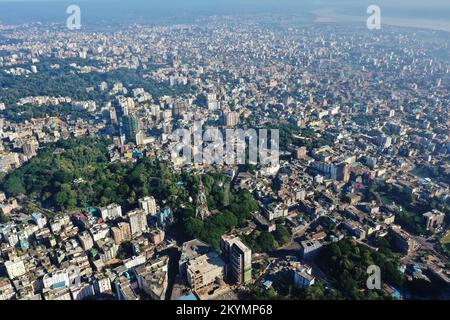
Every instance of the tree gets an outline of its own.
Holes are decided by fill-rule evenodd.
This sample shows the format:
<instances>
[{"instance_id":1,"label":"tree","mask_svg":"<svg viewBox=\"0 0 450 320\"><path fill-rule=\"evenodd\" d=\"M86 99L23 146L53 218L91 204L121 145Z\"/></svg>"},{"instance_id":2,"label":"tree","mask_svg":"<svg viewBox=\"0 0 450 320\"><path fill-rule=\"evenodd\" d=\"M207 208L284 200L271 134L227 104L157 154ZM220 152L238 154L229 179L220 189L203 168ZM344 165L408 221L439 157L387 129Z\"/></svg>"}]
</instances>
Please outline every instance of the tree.
<instances>
[{"instance_id":1,"label":"tree","mask_svg":"<svg viewBox=\"0 0 450 320\"><path fill-rule=\"evenodd\" d=\"M204 229L204 224L202 220L195 218L189 218L185 223L184 232L191 238L200 238Z\"/></svg>"},{"instance_id":2,"label":"tree","mask_svg":"<svg viewBox=\"0 0 450 320\"><path fill-rule=\"evenodd\" d=\"M119 259L124 260L129 258L133 256L133 246L131 243L131 242L126 241L128 242L122 242L124 243L120 244L118 251L117 256Z\"/></svg>"},{"instance_id":3,"label":"tree","mask_svg":"<svg viewBox=\"0 0 450 320\"><path fill-rule=\"evenodd\" d=\"M285 226L283 225L278 225L276 230L274 233L275 238L277 242L281 245L285 245L291 242L291 237L289 232Z\"/></svg>"},{"instance_id":4,"label":"tree","mask_svg":"<svg viewBox=\"0 0 450 320\"><path fill-rule=\"evenodd\" d=\"M275 239L271 232L261 232L261 234L257 237L256 241L258 245L264 253L265 252L270 251L274 249L275 247Z\"/></svg>"},{"instance_id":5,"label":"tree","mask_svg":"<svg viewBox=\"0 0 450 320\"><path fill-rule=\"evenodd\" d=\"M0 223L4 224L5 223L9 222L9 217L2 212L0 212Z\"/></svg>"},{"instance_id":6,"label":"tree","mask_svg":"<svg viewBox=\"0 0 450 320\"><path fill-rule=\"evenodd\" d=\"M4 186L7 193L12 196L16 196L21 194L25 194L26 192L25 188L22 181L18 176L13 174L6 181L5 186Z\"/></svg>"}]
</instances>

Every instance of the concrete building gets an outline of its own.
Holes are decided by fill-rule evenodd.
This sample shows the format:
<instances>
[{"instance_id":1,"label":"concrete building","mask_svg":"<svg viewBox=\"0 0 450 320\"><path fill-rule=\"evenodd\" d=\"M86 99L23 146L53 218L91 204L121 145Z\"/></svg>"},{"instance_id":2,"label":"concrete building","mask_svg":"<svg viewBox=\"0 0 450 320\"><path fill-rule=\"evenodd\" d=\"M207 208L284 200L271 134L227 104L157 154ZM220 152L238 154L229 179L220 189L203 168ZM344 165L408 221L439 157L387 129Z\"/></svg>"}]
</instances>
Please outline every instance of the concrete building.
<instances>
[{"instance_id":1,"label":"concrete building","mask_svg":"<svg viewBox=\"0 0 450 320\"><path fill-rule=\"evenodd\" d=\"M437 228L443 224L445 218L445 214L437 210L432 210L432 211L424 213L423 216L425 219L425 225L427 230L433 230Z\"/></svg>"},{"instance_id":2,"label":"concrete building","mask_svg":"<svg viewBox=\"0 0 450 320\"><path fill-rule=\"evenodd\" d=\"M10 280L6 279L0 279L0 301L9 300L13 299L14 298L16 294L14 289L12 285L11 284Z\"/></svg>"},{"instance_id":3,"label":"concrete building","mask_svg":"<svg viewBox=\"0 0 450 320\"><path fill-rule=\"evenodd\" d=\"M111 219L115 219L121 217L122 217L122 209L120 205L116 204L110 204L109 206L103 207L99 209L100 211L101 216L104 221Z\"/></svg>"},{"instance_id":4,"label":"concrete building","mask_svg":"<svg viewBox=\"0 0 450 320\"><path fill-rule=\"evenodd\" d=\"M44 298L44 300L57 300L61 301L66 300L73 300L71 299L70 290L67 288L58 288L54 289L44 290L43 294Z\"/></svg>"},{"instance_id":5,"label":"concrete building","mask_svg":"<svg viewBox=\"0 0 450 320\"><path fill-rule=\"evenodd\" d=\"M44 228L47 223L47 219L46 218L42 213L36 212L32 214L32 219L36 224L39 228L40 229Z\"/></svg>"},{"instance_id":6,"label":"concrete building","mask_svg":"<svg viewBox=\"0 0 450 320\"><path fill-rule=\"evenodd\" d=\"M319 241L315 240L308 240L306 241L302 241L301 244L300 255L304 261L314 257L320 250L322 248L322 244Z\"/></svg>"},{"instance_id":7,"label":"concrete building","mask_svg":"<svg viewBox=\"0 0 450 320\"><path fill-rule=\"evenodd\" d=\"M83 249L85 251L92 249L94 245L94 242L92 236L86 230L78 235L78 238Z\"/></svg>"},{"instance_id":8,"label":"concrete building","mask_svg":"<svg viewBox=\"0 0 450 320\"><path fill-rule=\"evenodd\" d=\"M70 289L72 296L73 300L81 300L95 296L95 290L94 285L93 285L86 283L81 283L79 287L73 288Z\"/></svg>"},{"instance_id":9,"label":"concrete building","mask_svg":"<svg viewBox=\"0 0 450 320\"><path fill-rule=\"evenodd\" d=\"M187 279L190 286L194 291L196 291L204 288L215 283L219 283L223 281L225 274L225 263L219 256L216 251L213 251L189 261L187 265Z\"/></svg>"},{"instance_id":10,"label":"concrete building","mask_svg":"<svg viewBox=\"0 0 450 320\"><path fill-rule=\"evenodd\" d=\"M15 258L13 259L5 262L4 265L6 269L9 279L14 279L23 275L27 272L23 261L19 258Z\"/></svg>"},{"instance_id":11,"label":"concrete building","mask_svg":"<svg viewBox=\"0 0 450 320\"><path fill-rule=\"evenodd\" d=\"M130 211L128 214L129 224L130 222L131 232L132 236L135 236L141 234L147 230L148 223L147 222L147 216L145 211L141 209L137 209L137 210Z\"/></svg>"},{"instance_id":12,"label":"concrete building","mask_svg":"<svg viewBox=\"0 0 450 320\"><path fill-rule=\"evenodd\" d=\"M145 211L147 215L149 215L153 216L157 214L157 210L156 201L154 197L144 197L146 198L139 199L139 207Z\"/></svg>"},{"instance_id":13,"label":"concrete building","mask_svg":"<svg viewBox=\"0 0 450 320\"><path fill-rule=\"evenodd\" d=\"M400 226L393 225L389 231L389 232L392 236L395 242L395 245L405 254L409 254L414 251L419 247L419 245L406 231L402 230Z\"/></svg>"},{"instance_id":14,"label":"concrete building","mask_svg":"<svg viewBox=\"0 0 450 320\"><path fill-rule=\"evenodd\" d=\"M239 284L245 284L250 282L252 278L252 254L250 249L245 245L242 242L238 237L232 236L223 236L221 240L221 249L227 263L226 272L226 276L232 281Z\"/></svg>"},{"instance_id":15,"label":"concrete building","mask_svg":"<svg viewBox=\"0 0 450 320\"><path fill-rule=\"evenodd\" d=\"M288 207L285 205L281 203L274 203L274 202L264 207L264 213L267 219L270 221L280 218L287 217L288 215Z\"/></svg>"},{"instance_id":16,"label":"concrete building","mask_svg":"<svg viewBox=\"0 0 450 320\"><path fill-rule=\"evenodd\" d=\"M166 291L168 286L168 261L170 259L166 256L160 258L153 261L150 261L147 265L136 268L136 272L138 284L140 289L148 295L154 300L165 300Z\"/></svg>"},{"instance_id":17,"label":"concrete building","mask_svg":"<svg viewBox=\"0 0 450 320\"><path fill-rule=\"evenodd\" d=\"M112 227L111 230L112 237L117 245L121 244L122 242L129 241L132 239L131 228L129 223L125 222L120 222L116 227Z\"/></svg>"},{"instance_id":18,"label":"concrete building","mask_svg":"<svg viewBox=\"0 0 450 320\"><path fill-rule=\"evenodd\" d=\"M89 229L89 231L92 236L94 242L96 242L109 236L110 234L110 230L107 224L103 223L104 224L98 224Z\"/></svg>"},{"instance_id":19,"label":"concrete building","mask_svg":"<svg viewBox=\"0 0 450 320\"><path fill-rule=\"evenodd\" d=\"M163 230L157 229L156 230L152 230L149 234L150 240L153 244L157 245L163 242L165 238L165 233Z\"/></svg>"},{"instance_id":20,"label":"concrete building","mask_svg":"<svg viewBox=\"0 0 450 320\"><path fill-rule=\"evenodd\" d=\"M293 281L295 285L299 288L306 288L314 284L315 282L315 278L312 274L312 268L308 266L297 263L297 264L293 269Z\"/></svg>"},{"instance_id":21,"label":"concrete building","mask_svg":"<svg viewBox=\"0 0 450 320\"><path fill-rule=\"evenodd\" d=\"M65 270L58 270L58 271L51 273L47 273L42 279L42 283L44 288L50 288L55 289L65 287L69 287L70 283L69 275L67 271Z\"/></svg>"}]
</instances>

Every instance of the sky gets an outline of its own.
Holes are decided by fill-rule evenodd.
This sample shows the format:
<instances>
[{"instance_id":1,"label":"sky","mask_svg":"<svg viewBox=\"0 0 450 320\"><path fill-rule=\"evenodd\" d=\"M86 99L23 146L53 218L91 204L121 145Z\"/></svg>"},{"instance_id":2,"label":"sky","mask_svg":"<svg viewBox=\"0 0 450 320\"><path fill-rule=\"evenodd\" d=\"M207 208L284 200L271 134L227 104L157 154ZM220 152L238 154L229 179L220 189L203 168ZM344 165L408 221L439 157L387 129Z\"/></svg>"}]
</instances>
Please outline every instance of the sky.
<instances>
[{"instance_id":1,"label":"sky","mask_svg":"<svg viewBox=\"0 0 450 320\"><path fill-rule=\"evenodd\" d=\"M304 13L316 9L332 9L342 13L365 16L367 7L372 4L376 4L380 6L384 15L405 18L435 19L450 21L450 0L68 0L0 0L0 21L8 23L21 22L57 22L66 17L65 9L71 4L78 4L82 10L82 14L87 21L101 21L128 22L136 20L140 22L145 21L150 22L154 19L169 17L192 17L206 15L222 15L246 13L254 14L281 13Z\"/></svg>"}]
</instances>

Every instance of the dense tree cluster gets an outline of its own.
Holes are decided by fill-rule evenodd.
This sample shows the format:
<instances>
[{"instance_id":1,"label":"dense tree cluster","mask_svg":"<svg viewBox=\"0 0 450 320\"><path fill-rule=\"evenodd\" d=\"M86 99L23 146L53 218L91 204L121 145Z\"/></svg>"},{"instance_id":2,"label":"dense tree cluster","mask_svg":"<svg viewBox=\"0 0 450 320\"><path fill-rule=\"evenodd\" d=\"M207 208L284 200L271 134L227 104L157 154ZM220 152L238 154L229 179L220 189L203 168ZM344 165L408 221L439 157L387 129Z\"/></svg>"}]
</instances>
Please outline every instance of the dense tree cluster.
<instances>
[{"instance_id":1,"label":"dense tree cluster","mask_svg":"<svg viewBox=\"0 0 450 320\"><path fill-rule=\"evenodd\" d=\"M138 207L138 199L150 195L154 196L160 204L172 208L179 222L177 225L183 235L189 238L199 238L219 248L221 236L236 227L243 226L251 217L251 213L259 208L252 194L246 190L232 189L230 178L221 174L206 174L202 177L211 217L204 222L196 216L196 199L201 177L196 173L181 172L177 174L167 162L152 160L146 157L141 158L135 163L108 163L108 141L96 139L71 139L46 146L40 153L21 168L11 173L4 178L2 186L10 197L25 193L37 204L44 207L62 210L82 209L90 207L103 206L113 203L120 204L125 210ZM281 232L280 237L286 236Z\"/></svg>"},{"instance_id":2,"label":"dense tree cluster","mask_svg":"<svg viewBox=\"0 0 450 320\"><path fill-rule=\"evenodd\" d=\"M346 238L344 240L326 245L317 256L316 261L332 282L335 287L340 291L345 298L354 299L376 299L384 297L382 291L374 290L368 290L366 283L368 278L367 269L370 265L376 265L380 267L381 273L381 279L383 283L387 283L398 288L403 285L403 276L398 269L398 262L390 256L375 251L363 245L356 243L353 239Z\"/></svg>"},{"instance_id":3,"label":"dense tree cluster","mask_svg":"<svg viewBox=\"0 0 450 320\"><path fill-rule=\"evenodd\" d=\"M39 155L31 160L24 166L5 177L3 187L9 196L15 196L21 194L27 194L41 206L63 210L118 203L125 208L129 208L137 206L139 198L152 194L161 201L178 197L178 201L174 200L174 204L188 198L188 193L179 183L180 177L172 171L167 163L154 161L144 157L135 164L109 163L107 146L107 142L103 140L91 139L73 140L62 141L45 147Z\"/></svg>"}]
</instances>

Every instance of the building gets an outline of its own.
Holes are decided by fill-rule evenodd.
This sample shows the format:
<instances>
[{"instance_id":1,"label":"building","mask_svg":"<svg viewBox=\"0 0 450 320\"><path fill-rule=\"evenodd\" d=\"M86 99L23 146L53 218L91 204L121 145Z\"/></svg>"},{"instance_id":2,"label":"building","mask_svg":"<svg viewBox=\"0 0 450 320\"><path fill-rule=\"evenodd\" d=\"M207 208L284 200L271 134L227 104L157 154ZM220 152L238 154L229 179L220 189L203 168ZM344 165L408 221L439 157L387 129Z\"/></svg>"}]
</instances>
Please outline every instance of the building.
<instances>
[{"instance_id":1,"label":"building","mask_svg":"<svg viewBox=\"0 0 450 320\"><path fill-rule=\"evenodd\" d=\"M213 93L211 93L207 95L207 105L209 110L217 110L219 107L220 103L217 99L217 95Z\"/></svg>"},{"instance_id":2,"label":"building","mask_svg":"<svg viewBox=\"0 0 450 320\"><path fill-rule=\"evenodd\" d=\"M95 290L94 285L93 285L86 283L81 283L80 286L74 288L70 288L73 300L81 300L95 296Z\"/></svg>"},{"instance_id":3,"label":"building","mask_svg":"<svg viewBox=\"0 0 450 320\"><path fill-rule=\"evenodd\" d=\"M137 209L137 210L130 211L128 214L129 224L130 222L131 232L132 236L140 235L141 234L147 230L148 223L147 222L147 216L145 211L141 209Z\"/></svg>"},{"instance_id":4,"label":"building","mask_svg":"<svg viewBox=\"0 0 450 320\"><path fill-rule=\"evenodd\" d=\"M181 256L179 262L179 272L183 277L187 277L187 266L190 261L195 259L200 256L208 253L215 250L214 248L207 244L197 239L194 239L183 243L181 250Z\"/></svg>"},{"instance_id":5,"label":"building","mask_svg":"<svg viewBox=\"0 0 450 320\"><path fill-rule=\"evenodd\" d=\"M117 245L121 244L122 242L129 241L132 239L131 228L129 223L125 222L120 222L116 227L112 227L111 229L111 233L114 240Z\"/></svg>"},{"instance_id":6,"label":"building","mask_svg":"<svg viewBox=\"0 0 450 320\"><path fill-rule=\"evenodd\" d=\"M148 295L154 300L164 300L166 295L166 291L168 286L168 263L169 259L166 255L153 261L150 261L147 265L136 268L136 272L138 284L140 289Z\"/></svg>"},{"instance_id":7,"label":"building","mask_svg":"<svg viewBox=\"0 0 450 320\"><path fill-rule=\"evenodd\" d=\"M314 284L315 282L315 278L312 274L312 268L308 266L297 263L297 264L293 269L293 281L295 285L299 288L306 288Z\"/></svg>"},{"instance_id":8,"label":"building","mask_svg":"<svg viewBox=\"0 0 450 320\"><path fill-rule=\"evenodd\" d=\"M27 272L24 262L19 258L15 258L13 259L5 262L4 265L6 269L9 279L14 279L23 275Z\"/></svg>"},{"instance_id":9,"label":"building","mask_svg":"<svg viewBox=\"0 0 450 320\"><path fill-rule=\"evenodd\" d=\"M423 216L425 220L425 225L427 230L433 230L437 228L443 224L445 216L445 214L439 211L434 209L434 210L424 213Z\"/></svg>"},{"instance_id":10,"label":"building","mask_svg":"<svg viewBox=\"0 0 450 320\"><path fill-rule=\"evenodd\" d=\"M337 166L336 175L336 180L346 182L344 183L348 183L350 179L350 166L347 162L343 162Z\"/></svg>"},{"instance_id":11,"label":"building","mask_svg":"<svg viewBox=\"0 0 450 320\"><path fill-rule=\"evenodd\" d=\"M232 281L239 284L245 284L250 282L252 278L252 253L250 249L245 245L242 242L238 237L232 236L223 236L221 240L221 249L227 263L226 272L226 276Z\"/></svg>"},{"instance_id":12,"label":"building","mask_svg":"<svg viewBox=\"0 0 450 320\"><path fill-rule=\"evenodd\" d=\"M132 301L135 300L139 300L139 298L136 294L132 287L132 284L129 277L128 278L125 274L115 279L115 289L118 301L119 300L128 300Z\"/></svg>"},{"instance_id":13,"label":"building","mask_svg":"<svg viewBox=\"0 0 450 320\"><path fill-rule=\"evenodd\" d=\"M219 256L215 250L191 260L187 264L187 279L188 283L193 290L197 291L204 288L209 286L209 285L221 283L223 281L225 274L225 263Z\"/></svg>"},{"instance_id":14,"label":"building","mask_svg":"<svg viewBox=\"0 0 450 320\"><path fill-rule=\"evenodd\" d=\"M110 293L112 292L111 281L109 277L103 274L96 274L94 277L94 285L95 293L98 294Z\"/></svg>"},{"instance_id":15,"label":"building","mask_svg":"<svg viewBox=\"0 0 450 320\"><path fill-rule=\"evenodd\" d=\"M226 126L226 127L231 128L235 127L238 125L239 121L239 115L237 112L233 111L229 112L224 113L224 122Z\"/></svg>"},{"instance_id":16,"label":"building","mask_svg":"<svg viewBox=\"0 0 450 320\"><path fill-rule=\"evenodd\" d=\"M42 279L42 283L44 288L46 289L50 288L53 289L57 289L65 287L69 287L70 283L69 275L67 271L65 270L59 270L52 273L47 273Z\"/></svg>"},{"instance_id":17,"label":"building","mask_svg":"<svg viewBox=\"0 0 450 320\"><path fill-rule=\"evenodd\" d=\"M87 251L93 248L94 244L94 242L92 236L86 231L83 232L78 234L78 238L82 247L84 251Z\"/></svg>"},{"instance_id":18,"label":"building","mask_svg":"<svg viewBox=\"0 0 450 320\"><path fill-rule=\"evenodd\" d=\"M322 247L322 245L319 241L315 240L308 240L306 241L302 241L301 244L300 255L304 261L312 258L319 252Z\"/></svg>"},{"instance_id":19,"label":"building","mask_svg":"<svg viewBox=\"0 0 450 320\"><path fill-rule=\"evenodd\" d=\"M149 215L153 216L157 214L157 210L156 201L154 197L144 197L146 198L139 199L139 207L145 211L147 215Z\"/></svg>"},{"instance_id":20,"label":"building","mask_svg":"<svg viewBox=\"0 0 450 320\"><path fill-rule=\"evenodd\" d=\"M392 236L398 249L399 249L405 254L409 254L414 251L419 247L419 245L406 231L402 230L400 226L393 225L389 231L389 232Z\"/></svg>"},{"instance_id":21,"label":"building","mask_svg":"<svg viewBox=\"0 0 450 320\"><path fill-rule=\"evenodd\" d=\"M16 294L14 289L12 285L11 284L10 280L6 279L0 279L0 301L9 300L13 299L14 298Z\"/></svg>"},{"instance_id":22,"label":"building","mask_svg":"<svg viewBox=\"0 0 450 320\"><path fill-rule=\"evenodd\" d=\"M34 139L30 139L32 140L28 140L22 145L23 153L29 158L33 157L37 155L38 147L39 149L39 143Z\"/></svg>"},{"instance_id":23,"label":"building","mask_svg":"<svg viewBox=\"0 0 450 320\"><path fill-rule=\"evenodd\" d=\"M43 295L45 300L60 300L58 301L67 300L71 300L70 290L67 288L57 288L55 289L44 290L43 292Z\"/></svg>"},{"instance_id":24,"label":"building","mask_svg":"<svg viewBox=\"0 0 450 320\"><path fill-rule=\"evenodd\" d=\"M149 236L150 240L153 244L158 245L164 241L165 237L165 233L163 230L157 229L156 230L152 230L149 234Z\"/></svg>"},{"instance_id":25,"label":"building","mask_svg":"<svg viewBox=\"0 0 450 320\"><path fill-rule=\"evenodd\" d=\"M164 228L173 223L174 219L172 210L169 208L167 207L163 209L157 214L157 226L161 228Z\"/></svg>"},{"instance_id":26,"label":"building","mask_svg":"<svg viewBox=\"0 0 450 320\"><path fill-rule=\"evenodd\" d=\"M107 224L103 223L102 224L98 224L89 229L89 231L92 236L94 242L96 242L109 236L110 234L110 230Z\"/></svg>"},{"instance_id":27,"label":"building","mask_svg":"<svg viewBox=\"0 0 450 320\"><path fill-rule=\"evenodd\" d=\"M99 208L101 216L104 221L111 219L115 219L121 217L122 217L122 209L120 205L116 204L111 204L106 207Z\"/></svg>"},{"instance_id":28,"label":"building","mask_svg":"<svg viewBox=\"0 0 450 320\"><path fill-rule=\"evenodd\" d=\"M97 241L97 245L99 248L99 255L102 261L106 263L115 258L116 258L118 251L119 247L114 241L112 238L104 238L104 239Z\"/></svg>"},{"instance_id":29,"label":"building","mask_svg":"<svg viewBox=\"0 0 450 320\"><path fill-rule=\"evenodd\" d=\"M280 218L283 218L288 216L288 207L282 203L277 203L273 202L268 205L264 207L264 213L267 219L270 221Z\"/></svg>"},{"instance_id":30,"label":"building","mask_svg":"<svg viewBox=\"0 0 450 320\"><path fill-rule=\"evenodd\" d=\"M123 118L123 126L125 135L128 141L130 141L134 143L136 143L136 137L139 132L140 128L140 122L138 116L134 114L131 114L124 117Z\"/></svg>"}]
</instances>

